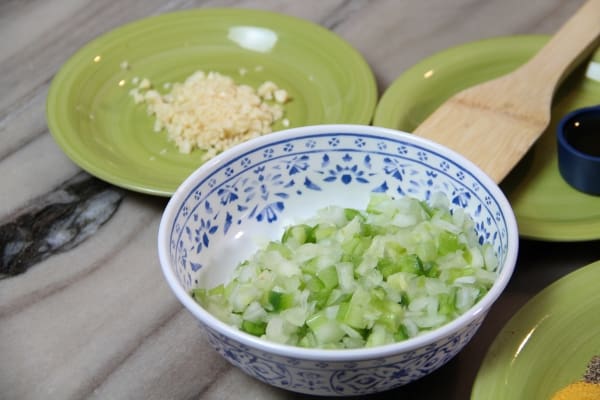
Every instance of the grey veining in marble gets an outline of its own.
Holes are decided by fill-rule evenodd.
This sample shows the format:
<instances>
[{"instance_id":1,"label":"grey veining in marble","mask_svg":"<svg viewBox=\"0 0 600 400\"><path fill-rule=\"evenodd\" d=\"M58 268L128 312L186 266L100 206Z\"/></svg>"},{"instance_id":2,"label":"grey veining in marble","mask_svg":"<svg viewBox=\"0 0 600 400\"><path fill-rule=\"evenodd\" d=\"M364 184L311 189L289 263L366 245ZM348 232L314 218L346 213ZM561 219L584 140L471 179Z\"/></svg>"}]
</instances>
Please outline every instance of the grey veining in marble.
<instances>
[{"instance_id":1,"label":"grey veining in marble","mask_svg":"<svg viewBox=\"0 0 600 400\"><path fill-rule=\"evenodd\" d=\"M268 387L229 365L210 346L193 317L181 307L168 288L161 273L156 252L156 234L166 199L130 193L89 177L66 157L48 133L45 115L46 95L54 74L73 53L98 36L130 21L167 12L198 7L237 7L263 9L307 19L333 31L362 53L374 72L381 94L406 69L428 56L452 46L496 36L553 33L582 4L581 0L130 0L0 0L0 236L2 274L10 278L0 280L0 400L139 399L173 400L208 399L307 399L311 398ZM460 355L434 374L398 390L367 397L371 399L467 399L482 358L497 333L518 308L547 285L571 271L600 258L600 242L548 243L522 240L518 266L507 291L491 311L481 329Z\"/></svg>"},{"instance_id":2,"label":"grey veining in marble","mask_svg":"<svg viewBox=\"0 0 600 400\"><path fill-rule=\"evenodd\" d=\"M0 221L0 279L25 272L32 265L56 253L71 249L96 232L99 227L111 217L117 208L123 196L123 191L84 173L80 173L60 186L55 190L37 199L25 209L21 210L8 221Z\"/></svg>"}]
</instances>

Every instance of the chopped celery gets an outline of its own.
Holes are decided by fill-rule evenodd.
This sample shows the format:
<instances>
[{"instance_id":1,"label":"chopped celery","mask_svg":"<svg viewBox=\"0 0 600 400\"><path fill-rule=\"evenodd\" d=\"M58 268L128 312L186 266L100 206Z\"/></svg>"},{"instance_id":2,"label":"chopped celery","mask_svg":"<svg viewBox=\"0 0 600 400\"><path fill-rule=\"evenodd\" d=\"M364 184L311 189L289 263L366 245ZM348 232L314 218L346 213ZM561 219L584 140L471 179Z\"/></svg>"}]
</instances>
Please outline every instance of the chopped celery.
<instances>
[{"instance_id":1,"label":"chopped celery","mask_svg":"<svg viewBox=\"0 0 600 400\"><path fill-rule=\"evenodd\" d=\"M439 308L438 310L440 314L447 315L451 316L456 315L457 311L455 304L456 298L456 288L452 288L450 293L442 293L438 295L438 300Z\"/></svg>"},{"instance_id":2,"label":"chopped celery","mask_svg":"<svg viewBox=\"0 0 600 400\"><path fill-rule=\"evenodd\" d=\"M309 278L306 288L309 292L308 300L314 303L318 307L320 308L326 305L329 299L331 294L331 290L328 291L323 283L320 279L316 278Z\"/></svg>"},{"instance_id":3,"label":"chopped celery","mask_svg":"<svg viewBox=\"0 0 600 400\"><path fill-rule=\"evenodd\" d=\"M346 324L353 328L358 329L368 328L369 322L367 318L369 309L370 297L369 293L360 287L356 289L349 302L340 304L336 318L337 320Z\"/></svg>"},{"instance_id":4,"label":"chopped celery","mask_svg":"<svg viewBox=\"0 0 600 400\"><path fill-rule=\"evenodd\" d=\"M445 255L446 254L451 253L464 248L464 246L460 241L458 235L452 233L447 231L441 231L438 237L439 244L438 245L438 250L441 255Z\"/></svg>"},{"instance_id":5,"label":"chopped celery","mask_svg":"<svg viewBox=\"0 0 600 400\"><path fill-rule=\"evenodd\" d=\"M268 294L268 304L270 305L270 309L275 312L279 312L283 310L291 307L294 303L294 295L290 293L282 293L277 291L271 290Z\"/></svg>"},{"instance_id":6,"label":"chopped celery","mask_svg":"<svg viewBox=\"0 0 600 400\"><path fill-rule=\"evenodd\" d=\"M364 254L367 250L371 244L372 240L370 237L353 236L347 240L345 240L341 243L341 247L344 253L343 260L353 263L356 267L362 260Z\"/></svg>"},{"instance_id":7,"label":"chopped celery","mask_svg":"<svg viewBox=\"0 0 600 400\"><path fill-rule=\"evenodd\" d=\"M260 321L256 322L245 320L242 322L241 329L245 332L246 332L255 336L262 336L265 332L267 324L266 322Z\"/></svg>"},{"instance_id":8,"label":"chopped celery","mask_svg":"<svg viewBox=\"0 0 600 400\"><path fill-rule=\"evenodd\" d=\"M293 254L293 252L291 249L280 242L273 242L273 241L268 243L266 248L266 252L274 252L278 253L282 256L287 259L291 258Z\"/></svg>"},{"instance_id":9,"label":"chopped celery","mask_svg":"<svg viewBox=\"0 0 600 400\"><path fill-rule=\"evenodd\" d=\"M347 221L350 221L356 217L357 217L362 220L364 220L364 218L360 210L348 208L345 208L344 211L344 215Z\"/></svg>"},{"instance_id":10,"label":"chopped celery","mask_svg":"<svg viewBox=\"0 0 600 400\"><path fill-rule=\"evenodd\" d=\"M418 256L414 254L405 254L395 258L397 259L382 258L377 265L384 277L386 278L393 274L400 272L406 272L418 275L426 274L422 262Z\"/></svg>"},{"instance_id":11,"label":"chopped celery","mask_svg":"<svg viewBox=\"0 0 600 400\"><path fill-rule=\"evenodd\" d=\"M305 224L301 224L288 227L284 232L282 236L281 243L285 244L291 241L295 242L297 244L314 243L313 227Z\"/></svg>"},{"instance_id":12,"label":"chopped celery","mask_svg":"<svg viewBox=\"0 0 600 400\"><path fill-rule=\"evenodd\" d=\"M311 240L314 240L314 244L315 243L319 242L334 235L337 231L337 227L332 224L317 224L312 231Z\"/></svg>"},{"instance_id":13,"label":"chopped celery","mask_svg":"<svg viewBox=\"0 0 600 400\"><path fill-rule=\"evenodd\" d=\"M192 297L217 317L247 333L277 342L305 347L336 348L352 348L381 345L408 339L449 322L470 308L488 292L497 275L498 261L490 243L479 244L472 219L461 208L452 213L448 207L449 201L440 195L434 195L430 204L409 197L393 198L383 194L373 194L364 211L332 206L318 212L316 216L302 223L287 227L279 241L273 241L237 267L232 281L209 289L201 288L191 290Z\"/></svg>"},{"instance_id":14,"label":"chopped celery","mask_svg":"<svg viewBox=\"0 0 600 400\"><path fill-rule=\"evenodd\" d=\"M394 340L396 341L400 341L408 339L410 337L405 326L401 324L398 330L394 332Z\"/></svg>"},{"instance_id":15,"label":"chopped celery","mask_svg":"<svg viewBox=\"0 0 600 400\"><path fill-rule=\"evenodd\" d=\"M317 342L321 344L335 343L341 340L346 334L339 324L335 320L328 317L326 312L324 310L315 314L306 320L306 324L312 331Z\"/></svg>"},{"instance_id":16,"label":"chopped celery","mask_svg":"<svg viewBox=\"0 0 600 400\"><path fill-rule=\"evenodd\" d=\"M316 273L317 278L322 282L326 290L330 290L338 286L338 275L335 266L331 266L320 270Z\"/></svg>"}]
</instances>

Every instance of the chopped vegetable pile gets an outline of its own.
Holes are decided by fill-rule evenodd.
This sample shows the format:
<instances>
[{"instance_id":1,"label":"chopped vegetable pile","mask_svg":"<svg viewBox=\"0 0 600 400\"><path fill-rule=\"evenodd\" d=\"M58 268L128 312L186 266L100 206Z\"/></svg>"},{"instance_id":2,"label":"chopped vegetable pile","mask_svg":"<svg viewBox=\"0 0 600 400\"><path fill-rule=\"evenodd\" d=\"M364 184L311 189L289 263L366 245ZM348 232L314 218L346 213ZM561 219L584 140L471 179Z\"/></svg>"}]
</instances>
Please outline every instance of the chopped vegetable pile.
<instances>
[{"instance_id":1,"label":"chopped vegetable pile","mask_svg":"<svg viewBox=\"0 0 600 400\"><path fill-rule=\"evenodd\" d=\"M209 289L199 288L192 291L193 297L211 313L223 321L253 335L280 343L312 348L356 348L382 345L404 340L446 324L470 308L487 293L497 276L498 261L491 244L479 244L472 219L461 209L450 212L447 197L435 195L430 204L410 197L392 198L385 194L372 195L365 211L334 206L320 210L315 217L303 223L287 227L280 241L273 241L238 266L231 281Z\"/></svg>"}]
</instances>

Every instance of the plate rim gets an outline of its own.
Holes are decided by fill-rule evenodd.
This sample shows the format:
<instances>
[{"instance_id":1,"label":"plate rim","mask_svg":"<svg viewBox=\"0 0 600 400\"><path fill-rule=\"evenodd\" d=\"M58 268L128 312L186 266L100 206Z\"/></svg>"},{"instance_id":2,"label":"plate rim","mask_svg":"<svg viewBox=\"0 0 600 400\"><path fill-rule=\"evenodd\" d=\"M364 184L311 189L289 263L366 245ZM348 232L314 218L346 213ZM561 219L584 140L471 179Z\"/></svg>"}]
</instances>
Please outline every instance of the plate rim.
<instances>
[{"instance_id":1,"label":"plate rim","mask_svg":"<svg viewBox=\"0 0 600 400\"><path fill-rule=\"evenodd\" d=\"M478 397L478 393L483 392L487 392L489 378L484 378L483 374L486 373L486 364L493 358L498 357L498 354L512 353L515 347L520 351L526 347L528 342L526 337L535 329L537 324L539 324L539 320L528 321L526 325L530 328L525 332L517 326L524 316L532 317L528 314L536 315L540 314L540 303L562 287L567 284L585 279L587 275L600 272L600 259L576 269L552 282L531 298L516 311L502 327L489 346L482 360L472 385L471 391L470 400L484 400L484 398ZM495 376L501 376L506 373L511 366L505 366L491 373ZM505 350L497 352L495 348L502 342ZM553 317L545 316L544 320ZM518 333L524 333L525 337L521 335ZM512 360L516 359L515 355Z\"/></svg>"}]
</instances>

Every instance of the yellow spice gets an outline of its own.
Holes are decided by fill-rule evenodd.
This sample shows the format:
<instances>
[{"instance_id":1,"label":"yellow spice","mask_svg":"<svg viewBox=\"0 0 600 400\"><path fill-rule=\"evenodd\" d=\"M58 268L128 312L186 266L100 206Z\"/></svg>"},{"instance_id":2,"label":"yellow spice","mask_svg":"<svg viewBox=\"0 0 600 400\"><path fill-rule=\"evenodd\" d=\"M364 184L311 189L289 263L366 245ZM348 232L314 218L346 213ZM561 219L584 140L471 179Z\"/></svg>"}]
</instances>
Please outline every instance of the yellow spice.
<instances>
[{"instance_id":1,"label":"yellow spice","mask_svg":"<svg viewBox=\"0 0 600 400\"><path fill-rule=\"evenodd\" d=\"M588 364L582 380L572 383L554 394L551 400L600 400L600 356L594 355Z\"/></svg>"},{"instance_id":2,"label":"yellow spice","mask_svg":"<svg viewBox=\"0 0 600 400\"><path fill-rule=\"evenodd\" d=\"M600 385L583 381L579 381L571 384L567 386L555 393L551 400L600 400Z\"/></svg>"}]
</instances>

